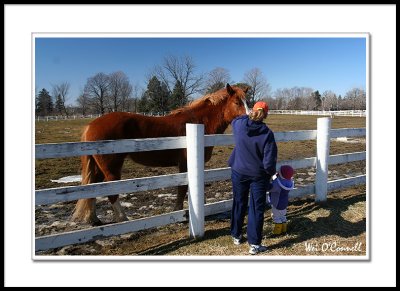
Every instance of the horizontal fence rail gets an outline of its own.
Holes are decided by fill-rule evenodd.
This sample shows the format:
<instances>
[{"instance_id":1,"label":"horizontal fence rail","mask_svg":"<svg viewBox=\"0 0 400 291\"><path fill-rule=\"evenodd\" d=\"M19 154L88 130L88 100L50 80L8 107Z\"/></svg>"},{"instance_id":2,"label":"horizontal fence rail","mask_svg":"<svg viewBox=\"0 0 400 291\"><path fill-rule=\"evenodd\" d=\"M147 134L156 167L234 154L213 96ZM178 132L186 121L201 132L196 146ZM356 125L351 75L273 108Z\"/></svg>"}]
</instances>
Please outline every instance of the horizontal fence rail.
<instances>
[{"instance_id":1,"label":"horizontal fence rail","mask_svg":"<svg viewBox=\"0 0 400 291\"><path fill-rule=\"evenodd\" d=\"M77 142L41 144L35 145L35 159L57 158L88 155L111 154L158 150L177 149L186 148L186 136L168 137L158 138L136 139L109 140L90 142ZM313 140L317 137L317 130L305 130L303 131L296 131L278 132L274 133L275 139L278 142ZM220 135L205 135L204 146L228 145L234 145L233 134L222 134ZM362 136L366 134L366 128L350 129L332 129L331 138L339 137L358 136Z\"/></svg>"},{"instance_id":2,"label":"horizontal fence rail","mask_svg":"<svg viewBox=\"0 0 400 291\"><path fill-rule=\"evenodd\" d=\"M36 159L52 158L67 157L89 155L108 154L123 153L171 149L186 148L186 137L182 136L183 137L169 137L159 138L137 139L109 140L90 142L73 142L65 143L43 144L39 144L35 146Z\"/></svg>"},{"instance_id":3,"label":"horizontal fence rail","mask_svg":"<svg viewBox=\"0 0 400 291\"><path fill-rule=\"evenodd\" d=\"M76 186L71 186L39 190L35 190L35 205L43 205L71 201L83 198L92 198L119 194L130 193L189 184L187 173L174 174L106 182ZM98 154L110 154L128 152L187 148L186 136L181 137L169 137L154 139L140 139L91 142L82 142L62 144L45 144L36 146L36 159L65 157ZM44 236L35 238L35 251L45 250L78 243L82 243L108 237L165 225L172 223L188 221L188 210L182 210L161 215L86 229L82 230ZM275 138L277 142L283 142L297 140L317 139L317 130L275 132ZM326 182L329 191L366 183L366 174L354 177ZM357 152L328 156L327 164L337 164L365 160L367 152ZM204 146L234 145L233 135L227 134L220 135L204 135ZM211 182L230 179L231 169L227 168L204 170L204 182ZM230 210L232 203L232 199L204 205L204 216L220 213ZM277 168L281 165L290 164L295 169L317 167L317 156L298 160L292 160L282 161L277 164ZM330 129L330 138L353 136L366 136L366 128L349 129ZM316 184L296 188L289 193L290 199L316 193Z\"/></svg>"},{"instance_id":4,"label":"horizontal fence rail","mask_svg":"<svg viewBox=\"0 0 400 291\"><path fill-rule=\"evenodd\" d=\"M162 188L173 187L188 184L186 173L178 173L176 174L162 175L158 176L130 179L117 181L105 182L76 186L71 186L52 188L41 190L36 190L36 194L35 205L44 205L72 201L82 198L91 198L100 197L123 193L132 193L157 189ZM230 167L205 170L205 182L212 182L230 179L231 169ZM354 153L335 155L330 156L329 164L337 164L365 160L366 156L365 152ZM316 157L297 160L292 160L282 161L277 163L277 168L284 164L291 165L294 169L315 167L316 163Z\"/></svg>"}]
</instances>

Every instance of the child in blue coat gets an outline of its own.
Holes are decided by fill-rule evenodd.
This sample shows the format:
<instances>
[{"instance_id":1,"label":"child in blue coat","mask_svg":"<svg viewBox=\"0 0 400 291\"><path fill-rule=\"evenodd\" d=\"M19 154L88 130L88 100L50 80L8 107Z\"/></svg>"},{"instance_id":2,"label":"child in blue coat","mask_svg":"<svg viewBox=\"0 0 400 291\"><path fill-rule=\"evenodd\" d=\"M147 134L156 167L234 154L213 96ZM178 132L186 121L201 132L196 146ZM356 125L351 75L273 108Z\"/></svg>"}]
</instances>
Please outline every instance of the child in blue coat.
<instances>
[{"instance_id":1,"label":"child in blue coat","mask_svg":"<svg viewBox=\"0 0 400 291\"><path fill-rule=\"evenodd\" d=\"M278 235L283 234L287 232L287 220L286 215L287 211L289 194L290 190L294 189L294 179L293 181L294 170L291 166L287 165L282 165L279 170L278 173L273 176L269 191L268 200L271 206L271 214L274 225L273 232L274 235Z\"/></svg>"}]
</instances>

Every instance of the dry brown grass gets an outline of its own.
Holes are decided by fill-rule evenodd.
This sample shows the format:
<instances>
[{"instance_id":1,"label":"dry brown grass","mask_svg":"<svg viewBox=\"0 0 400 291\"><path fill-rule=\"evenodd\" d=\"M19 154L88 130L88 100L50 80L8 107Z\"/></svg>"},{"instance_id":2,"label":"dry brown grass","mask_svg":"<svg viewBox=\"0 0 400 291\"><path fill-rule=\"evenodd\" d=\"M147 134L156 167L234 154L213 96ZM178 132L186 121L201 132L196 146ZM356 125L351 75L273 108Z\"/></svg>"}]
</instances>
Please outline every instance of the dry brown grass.
<instances>
[{"instance_id":1,"label":"dry brown grass","mask_svg":"<svg viewBox=\"0 0 400 291\"><path fill-rule=\"evenodd\" d=\"M288 234L274 237L271 233L272 225L269 208L265 213L263 242L268 248L267 252L259 254L259 256L294 256L298 257L311 256L366 256L366 195L364 186L360 186L330 193L326 204L316 204L311 197L293 200L288 207ZM208 217L205 224L205 236L201 239L196 240L188 238L188 223L179 223L153 229L101 240L80 245L70 246L39 253L43 255L96 255L119 256L170 256L176 259L183 256L248 256L248 244L244 243L239 246L233 244L229 229L229 212ZM313 245L316 249L312 250L308 249L306 245Z\"/></svg>"}]
</instances>

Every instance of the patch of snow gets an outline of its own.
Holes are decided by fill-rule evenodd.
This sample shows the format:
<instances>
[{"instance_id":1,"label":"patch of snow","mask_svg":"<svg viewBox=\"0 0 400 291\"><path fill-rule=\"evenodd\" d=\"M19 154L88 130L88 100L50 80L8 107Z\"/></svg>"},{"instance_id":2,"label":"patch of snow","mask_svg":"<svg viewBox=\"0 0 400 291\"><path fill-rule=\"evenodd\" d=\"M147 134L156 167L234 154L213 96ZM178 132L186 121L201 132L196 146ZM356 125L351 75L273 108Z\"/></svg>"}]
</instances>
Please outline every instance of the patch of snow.
<instances>
[{"instance_id":1,"label":"patch of snow","mask_svg":"<svg viewBox=\"0 0 400 291\"><path fill-rule=\"evenodd\" d=\"M121 206L125 207L129 208L127 207L131 207L134 205L132 203L126 202L121 202L121 204L120 202Z\"/></svg>"},{"instance_id":2,"label":"patch of snow","mask_svg":"<svg viewBox=\"0 0 400 291\"><path fill-rule=\"evenodd\" d=\"M339 137L336 139L338 142L355 143L365 143L365 139L359 138L351 138L343 137Z\"/></svg>"},{"instance_id":3,"label":"patch of snow","mask_svg":"<svg viewBox=\"0 0 400 291\"><path fill-rule=\"evenodd\" d=\"M80 182L81 180L81 175L75 175L73 176L68 176L61 178L57 180L50 180L51 182L58 183L63 183Z\"/></svg>"},{"instance_id":4,"label":"patch of snow","mask_svg":"<svg viewBox=\"0 0 400 291\"><path fill-rule=\"evenodd\" d=\"M159 194L157 197L161 198L166 197L170 197L174 195L169 193L167 194Z\"/></svg>"}]
</instances>

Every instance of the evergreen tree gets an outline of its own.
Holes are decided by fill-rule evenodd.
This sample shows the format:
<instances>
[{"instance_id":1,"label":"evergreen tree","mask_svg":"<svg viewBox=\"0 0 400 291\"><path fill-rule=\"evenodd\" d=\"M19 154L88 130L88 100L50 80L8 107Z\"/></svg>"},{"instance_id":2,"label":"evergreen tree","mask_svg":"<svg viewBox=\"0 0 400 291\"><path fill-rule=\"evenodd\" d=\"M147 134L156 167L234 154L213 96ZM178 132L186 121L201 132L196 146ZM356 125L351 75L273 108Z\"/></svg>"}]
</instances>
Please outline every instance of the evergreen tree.
<instances>
[{"instance_id":1,"label":"evergreen tree","mask_svg":"<svg viewBox=\"0 0 400 291\"><path fill-rule=\"evenodd\" d=\"M139 100L137 106L137 112L142 113L146 113L150 112L150 103L148 98L146 94L143 94L141 98Z\"/></svg>"},{"instance_id":2,"label":"evergreen tree","mask_svg":"<svg viewBox=\"0 0 400 291\"><path fill-rule=\"evenodd\" d=\"M173 110L184 106L188 101L186 96L185 98L184 89L180 81L177 81L174 86L173 91L170 98L170 107L169 105L170 110Z\"/></svg>"},{"instance_id":3,"label":"evergreen tree","mask_svg":"<svg viewBox=\"0 0 400 291\"><path fill-rule=\"evenodd\" d=\"M150 80L148 84L147 89L144 94L144 97L143 101L148 103L147 105L149 112L158 113L164 113L169 110L169 100L170 94L165 83L161 83L157 78L158 77L153 76Z\"/></svg>"},{"instance_id":4,"label":"evergreen tree","mask_svg":"<svg viewBox=\"0 0 400 291\"><path fill-rule=\"evenodd\" d=\"M64 104L62 100L60 93L59 96L58 94L56 98L55 109L56 113L57 113L61 114L64 110Z\"/></svg>"},{"instance_id":5,"label":"evergreen tree","mask_svg":"<svg viewBox=\"0 0 400 291\"><path fill-rule=\"evenodd\" d=\"M50 115L53 111L53 107L54 109L52 98L49 93L44 87L39 93L36 99L36 115L43 116Z\"/></svg>"},{"instance_id":6,"label":"evergreen tree","mask_svg":"<svg viewBox=\"0 0 400 291\"><path fill-rule=\"evenodd\" d=\"M313 97L315 101L315 105L316 103L314 110L319 110L317 109L321 108L322 98L321 100L321 95L318 90L314 92L313 93Z\"/></svg>"}]
</instances>

